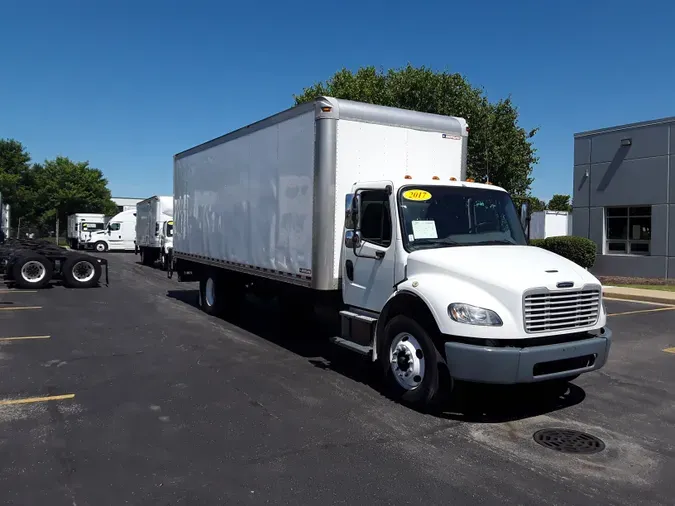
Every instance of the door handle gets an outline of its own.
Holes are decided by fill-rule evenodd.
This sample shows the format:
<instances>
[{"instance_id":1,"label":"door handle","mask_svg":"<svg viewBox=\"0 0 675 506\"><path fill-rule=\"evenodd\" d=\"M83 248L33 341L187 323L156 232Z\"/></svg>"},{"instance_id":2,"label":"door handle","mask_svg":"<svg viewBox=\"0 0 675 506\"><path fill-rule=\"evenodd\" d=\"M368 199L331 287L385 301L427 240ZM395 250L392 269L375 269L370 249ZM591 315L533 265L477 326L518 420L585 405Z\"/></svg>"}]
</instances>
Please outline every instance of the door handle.
<instances>
[{"instance_id":1,"label":"door handle","mask_svg":"<svg viewBox=\"0 0 675 506\"><path fill-rule=\"evenodd\" d=\"M375 254L376 258L381 260L382 259L385 257L385 252L383 251L379 251L379 250L375 252Z\"/></svg>"}]
</instances>

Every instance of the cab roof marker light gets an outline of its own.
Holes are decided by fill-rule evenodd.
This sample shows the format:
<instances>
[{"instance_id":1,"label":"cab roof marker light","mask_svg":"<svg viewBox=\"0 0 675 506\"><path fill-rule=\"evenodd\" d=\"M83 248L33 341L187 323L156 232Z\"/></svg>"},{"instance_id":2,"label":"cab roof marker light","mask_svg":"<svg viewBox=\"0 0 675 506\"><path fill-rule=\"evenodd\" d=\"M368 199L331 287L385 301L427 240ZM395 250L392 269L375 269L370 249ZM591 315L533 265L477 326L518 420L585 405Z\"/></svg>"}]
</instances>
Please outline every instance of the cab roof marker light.
<instances>
[{"instance_id":1,"label":"cab roof marker light","mask_svg":"<svg viewBox=\"0 0 675 506\"><path fill-rule=\"evenodd\" d=\"M472 183L476 181L472 178L468 178L464 181L470 183Z\"/></svg>"},{"instance_id":2,"label":"cab roof marker light","mask_svg":"<svg viewBox=\"0 0 675 506\"><path fill-rule=\"evenodd\" d=\"M454 177L450 177L449 180L452 181L456 181L458 180Z\"/></svg>"},{"instance_id":3,"label":"cab roof marker light","mask_svg":"<svg viewBox=\"0 0 675 506\"><path fill-rule=\"evenodd\" d=\"M433 180L439 180L441 179L437 176L433 176L432 179Z\"/></svg>"},{"instance_id":4,"label":"cab roof marker light","mask_svg":"<svg viewBox=\"0 0 675 506\"><path fill-rule=\"evenodd\" d=\"M408 175L405 175L404 178L405 179L409 180L412 179L412 176Z\"/></svg>"}]
</instances>

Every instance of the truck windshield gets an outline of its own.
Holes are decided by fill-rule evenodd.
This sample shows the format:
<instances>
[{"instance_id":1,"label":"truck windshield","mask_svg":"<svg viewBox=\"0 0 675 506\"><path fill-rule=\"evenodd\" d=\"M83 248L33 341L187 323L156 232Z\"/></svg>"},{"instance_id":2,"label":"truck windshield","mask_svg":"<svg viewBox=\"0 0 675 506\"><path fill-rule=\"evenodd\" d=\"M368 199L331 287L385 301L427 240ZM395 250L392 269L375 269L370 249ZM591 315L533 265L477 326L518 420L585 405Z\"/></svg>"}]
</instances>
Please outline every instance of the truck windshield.
<instances>
[{"instance_id":1,"label":"truck windshield","mask_svg":"<svg viewBox=\"0 0 675 506\"><path fill-rule=\"evenodd\" d=\"M401 189L398 196L403 232L403 243L407 251L422 249L461 246L494 245L526 245L527 243L516 209L508 193L498 190L464 187L436 186L426 186L408 186Z\"/></svg>"},{"instance_id":2,"label":"truck windshield","mask_svg":"<svg viewBox=\"0 0 675 506\"><path fill-rule=\"evenodd\" d=\"M103 230L104 228L104 224L102 223L83 223L82 226L82 230L85 231L90 231Z\"/></svg>"}]
</instances>

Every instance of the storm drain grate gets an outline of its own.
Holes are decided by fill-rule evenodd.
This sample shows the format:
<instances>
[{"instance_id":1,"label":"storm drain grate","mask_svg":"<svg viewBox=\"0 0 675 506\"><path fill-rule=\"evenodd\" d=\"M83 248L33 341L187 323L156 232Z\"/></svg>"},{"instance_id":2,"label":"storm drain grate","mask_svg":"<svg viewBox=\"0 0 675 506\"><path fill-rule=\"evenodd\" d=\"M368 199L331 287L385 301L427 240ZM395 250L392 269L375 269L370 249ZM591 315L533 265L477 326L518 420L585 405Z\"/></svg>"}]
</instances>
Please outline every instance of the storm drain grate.
<instances>
[{"instance_id":1,"label":"storm drain grate","mask_svg":"<svg viewBox=\"0 0 675 506\"><path fill-rule=\"evenodd\" d=\"M536 442L545 447L559 452L579 454L588 454L599 453L605 449L605 443L600 439L594 436L575 430L556 428L544 429L536 432L533 437Z\"/></svg>"}]
</instances>

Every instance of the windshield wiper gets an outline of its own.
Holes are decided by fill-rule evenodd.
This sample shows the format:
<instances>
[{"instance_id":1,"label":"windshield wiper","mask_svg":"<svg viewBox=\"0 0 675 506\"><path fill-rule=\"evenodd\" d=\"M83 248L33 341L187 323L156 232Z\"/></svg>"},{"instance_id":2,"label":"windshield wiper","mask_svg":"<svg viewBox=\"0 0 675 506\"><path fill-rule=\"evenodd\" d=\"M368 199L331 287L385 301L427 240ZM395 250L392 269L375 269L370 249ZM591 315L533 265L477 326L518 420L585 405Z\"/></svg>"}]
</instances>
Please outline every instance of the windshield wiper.
<instances>
[{"instance_id":1,"label":"windshield wiper","mask_svg":"<svg viewBox=\"0 0 675 506\"><path fill-rule=\"evenodd\" d=\"M504 240L485 240L487 241L483 241L472 243L472 245L518 245L515 243L510 241Z\"/></svg>"},{"instance_id":2,"label":"windshield wiper","mask_svg":"<svg viewBox=\"0 0 675 506\"><path fill-rule=\"evenodd\" d=\"M447 239L421 239L425 242L418 242L416 241L410 244L415 248L418 249L424 248L445 247L457 246L460 245L464 245L457 242L453 240L445 238Z\"/></svg>"}]
</instances>

